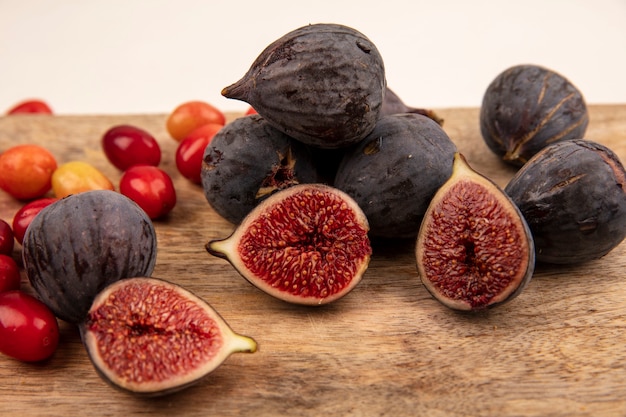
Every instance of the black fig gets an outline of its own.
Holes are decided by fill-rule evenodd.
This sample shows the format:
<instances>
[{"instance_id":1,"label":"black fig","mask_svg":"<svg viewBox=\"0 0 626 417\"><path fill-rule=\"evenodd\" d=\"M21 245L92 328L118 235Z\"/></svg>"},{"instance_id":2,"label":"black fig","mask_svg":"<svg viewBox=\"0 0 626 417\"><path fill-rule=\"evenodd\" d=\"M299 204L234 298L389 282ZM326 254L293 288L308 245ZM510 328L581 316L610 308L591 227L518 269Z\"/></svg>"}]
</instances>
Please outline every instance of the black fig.
<instances>
[{"instance_id":1,"label":"black fig","mask_svg":"<svg viewBox=\"0 0 626 417\"><path fill-rule=\"evenodd\" d=\"M393 91L388 86L385 91L384 99L380 114L381 118L382 116L405 113L414 113L423 115L437 122L440 126L443 125L443 120L434 110L409 106Z\"/></svg>"},{"instance_id":2,"label":"black fig","mask_svg":"<svg viewBox=\"0 0 626 417\"><path fill-rule=\"evenodd\" d=\"M434 194L450 176L456 147L439 125L428 117L417 114L397 114L382 117L372 132L359 144L347 151L338 168L334 185L348 194L359 204L369 221L371 236L390 238L415 238L424 214Z\"/></svg>"},{"instance_id":3,"label":"black fig","mask_svg":"<svg viewBox=\"0 0 626 417\"><path fill-rule=\"evenodd\" d=\"M305 26L289 32L266 47L253 63L243 78L234 84L223 89L222 93L225 97L246 101L271 124L288 135L307 144L323 148L338 148L348 146L359 141L373 129L382 107L386 83L383 60L375 45L361 33L352 28L337 24L325 24L320 23Z\"/></svg>"},{"instance_id":4,"label":"black fig","mask_svg":"<svg viewBox=\"0 0 626 417\"><path fill-rule=\"evenodd\" d=\"M583 95L568 79L549 69L534 65L517 65L506 70L497 76L486 89L480 111L480 129L485 142L491 150L509 164L520 166L545 146L558 141L582 138L585 134L589 119L588 111Z\"/></svg>"},{"instance_id":5,"label":"black fig","mask_svg":"<svg viewBox=\"0 0 626 417\"><path fill-rule=\"evenodd\" d=\"M587 140L571 140L550 145L530 159L516 174L507 185L505 189L524 215L534 237L537 260L545 263L566 264L579 263L601 258L618 245L626 236L626 173L616 154L606 146Z\"/></svg>"},{"instance_id":6,"label":"black fig","mask_svg":"<svg viewBox=\"0 0 626 417\"><path fill-rule=\"evenodd\" d=\"M372 250L368 236L368 223L363 213L354 200L338 189L323 184L301 184L277 192L265 200L251 212L228 238L210 241L206 246L207 251L213 255L227 259L240 274L255 286L278 299L295 304L316 305L327 304L348 294L360 281L368 266Z\"/></svg>"},{"instance_id":7,"label":"black fig","mask_svg":"<svg viewBox=\"0 0 626 417\"><path fill-rule=\"evenodd\" d=\"M441 303L455 310L477 311L500 305L516 297L530 280L534 271L535 252L532 235L520 211L501 188L469 166L462 155L457 153L454 162L453 172L450 178L437 192L428 208L419 232L415 251L418 271L422 281L428 291Z\"/></svg>"},{"instance_id":8,"label":"black fig","mask_svg":"<svg viewBox=\"0 0 626 417\"><path fill-rule=\"evenodd\" d=\"M149 277L156 263L157 243L153 222L136 203L122 194L108 190L94 190L68 196L44 208L32 221L26 231L23 242L23 260L27 276L38 297L60 318L73 324L83 320L95 296L107 285L122 278L140 275Z\"/></svg>"},{"instance_id":9,"label":"black fig","mask_svg":"<svg viewBox=\"0 0 626 417\"><path fill-rule=\"evenodd\" d=\"M311 154L306 146L296 141L274 128L261 116L257 114L236 119L222 128L213 138L205 150L201 171L202 186L207 200L216 212L230 222L237 224L260 202L276 191L301 183L314 183L318 181L317 169Z\"/></svg>"},{"instance_id":10,"label":"black fig","mask_svg":"<svg viewBox=\"0 0 626 417\"><path fill-rule=\"evenodd\" d=\"M79 327L82 339L93 365L101 377L114 387L136 394L148 396L164 395L178 391L197 382L220 366L234 352L255 352L258 346L252 338L235 333L215 310L203 300L182 287L162 279L143 277L135 277L120 280L108 286L95 297L86 317Z\"/></svg>"}]
</instances>

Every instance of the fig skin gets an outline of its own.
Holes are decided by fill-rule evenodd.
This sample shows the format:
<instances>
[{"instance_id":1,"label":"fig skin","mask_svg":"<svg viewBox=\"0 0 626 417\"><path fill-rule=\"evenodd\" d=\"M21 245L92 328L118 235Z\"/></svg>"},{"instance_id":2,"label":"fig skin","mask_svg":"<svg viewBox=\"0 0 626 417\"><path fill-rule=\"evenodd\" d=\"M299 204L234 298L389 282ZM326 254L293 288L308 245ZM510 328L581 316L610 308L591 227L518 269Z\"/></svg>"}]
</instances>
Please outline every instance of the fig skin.
<instances>
[{"instance_id":1,"label":"fig skin","mask_svg":"<svg viewBox=\"0 0 626 417\"><path fill-rule=\"evenodd\" d=\"M365 216L354 200L340 190L324 184L301 184L277 192L264 201L247 216L229 237L209 241L205 247L210 254L228 260L239 274L259 289L278 299L289 303L316 306L333 302L348 294L360 281L368 266L372 250L368 236L368 224Z\"/></svg>"},{"instance_id":2,"label":"fig skin","mask_svg":"<svg viewBox=\"0 0 626 417\"><path fill-rule=\"evenodd\" d=\"M529 228L519 209L500 187L470 167L462 154L456 153L454 162L453 172L449 180L437 191L428 208L418 234L415 251L418 272L422 282L435 299L453 310L466 311L479 311L493 308L508 302L518 296L530 281L534 273L535 261L534 241Z\"/></svg>"},{"instance_id":3,"label":"fig skin","mask_svg":"<svg viewBox=\"0 0 626 417\"><path fill-rule=\"evenodd\" d=\"M582 138L586 131L589 119L588 110L582 93L567 79L553 70L535 65L518 65L509 68L498 75L486 89L480 111L480 127L482 136L488 147L506 163L520 167L544 147L558 141Z\"/></svg>"},{"instance_id":4,"label":"fig skin","mask_svg":"<svg viewBox=\"0 0 626 417\"><path fill-rule=\"evenodd\" d=\"M71 323L78 323L83 320L94 298L105 286L122 278L139 275L149 276L155 267L157 248L156 235L152 221L136 203L120 193L109 190L94 190L71 195L57 201L43 209L31 222L24 235L22 256L26 274L38 298L47 305L58 318Z\"/></svg>"},{"instance_id":5,"label":"fig skin","mask_svg":"<svg viewBox=\"0 0 626 417\"><path fill-rule=\"evenodd\" d=\"M114 282L101 291L94 300L85 320L79 325L81 339L98 374L114 388L141 396L155 397L174 393L197 383L220 366L232 353L241 352L253 353L258 349L255 339L235 333L218 313L207 302L180 286L163 279L147 277L133 277ZM140 381L133 377L142 371L146 371ZM180 369L190 364L192 369ZM168 353L176 350L176 356ZM159 321L165 317L167 322ZM200 350L199 344L204 344Z\"/></svg>"},{"instance_id":6,"label":"fig skin","mask_svg":"<svg viewBox=\"0 0 626 417\"><path fill-rule=\"evenodd\" d=\"M274 128L261 115L256 114L236 119L222 128L213 138L204 152L201 173L202 184L205 197L214 210L221 216L233 224L237 224L257 205L274 192L301 183L316 183L320 179L314 160L307 147Z\"/></svg>"},{"instance_id":7,"label":"fig skin","mask_svg":"<svg viewBox=\"0 0 626 417\"><path fill-rule=\"evenodd\" d=\"M524 215L534 237L538 262L558 264L572 264L586 262L603 257L621 243L626 236L626 173L616 154L604 145L588 140L580 139L556 143L545 148L528 161L509 182L505 189Z\"/></svg>"},{"instance_id":8,"label":"fig skin","mask_svg":"<svg viewBox=\"0 0 626 417\"><path fill-rule=\"evenodd\" d=\"M360 143L348 151L339 165L335 179L334 186L349 194L362 209L369 221L371 236L386 238L416 238L423 216L434 194L451 175L454 156L457 148L440 126L428 117L417 114L396 114L382 117L372 132Z\"/></svg>"},{"instance_id":9,"label":"fig skin","mask_svg":"<svg viewBox=\"0 0 626 417\"><path fill-rule=\"evenodd\" d=\"M352 28L337 24L318 23L301 27L284 35L267 46L255 60L245 75L238 81L222 90L222 96L247 102L272 125L286 134L309 145L324 148L342 148L358 142L374 128L382 106L386 84L384 62L376 46L363 34Z\"/></svg>"},{"instance_id":10,"label":"fig skin","mask_svg":"<svg viewBox=\"0 0 626 417\"><path fill-rule=\"evenodd\" d=\"M434 110L409 106L392 90L387 85L385 92L383 103L380 113L380 117L397 114L406 113L416 113L427 117L431 119L441 126L443 126L444 119L441 118Z\"/></svg>"}]
</instances>

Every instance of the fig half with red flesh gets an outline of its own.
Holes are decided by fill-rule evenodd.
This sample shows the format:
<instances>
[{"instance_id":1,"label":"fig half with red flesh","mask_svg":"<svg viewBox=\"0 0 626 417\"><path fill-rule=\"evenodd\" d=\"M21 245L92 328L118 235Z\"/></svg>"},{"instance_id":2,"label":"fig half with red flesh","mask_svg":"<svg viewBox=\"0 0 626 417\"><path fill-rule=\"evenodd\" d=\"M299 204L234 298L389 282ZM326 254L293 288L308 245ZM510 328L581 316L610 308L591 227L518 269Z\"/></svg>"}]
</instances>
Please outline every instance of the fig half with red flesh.
<instances>
[{"instance_id":1,"label":"fig half with red flesh","mask_svg":"<svg viewBox=\"0 0 626 417\"><path fill-rule=\"evenodd\" d=\"M235 333L215 310L202 299L180 286L158 278L138 277L123 279L110 285L97 295L84 322L79 325L81 337L94 366L103 379L115 387L137 394L155 396L176 392L197 382L221 365L227 357L236 352L256 352L257 344L252 338Z\"/></svg>"},{"instance_id":2,"label":"fig half with red flesh","mask_svg":"<svg viewBox=\"0 0 626 417\"><path fill-rule=\"evenodd\" d=\"M229 238L211 241L205 246L210 254L227 259L240 274L255 286L278 299L295 304L315 305L326 304L343 297L357 285L368 266L372 250L368 234L369 226L365 216L355 201L345 193L333 187L321 184L300 184L280 191L270 196L248 214Z\"/></svg>"},{"instance_id":3,"label":"fig half with red flesh","mask_svg":"<svg viewBox=\"0 0 626 417\"><path fill-rule=\"evenodd\" d=\"M499 186L471 168L461 153L456 153L451 177L438 190L427 210L418 234L415 252L418 272L425 287L438 301L455 310L475 311L490 308L510 300L519 294L532 277L535 264L534 242L528 226L518 208Z\"/></svg>"}]
</instances>

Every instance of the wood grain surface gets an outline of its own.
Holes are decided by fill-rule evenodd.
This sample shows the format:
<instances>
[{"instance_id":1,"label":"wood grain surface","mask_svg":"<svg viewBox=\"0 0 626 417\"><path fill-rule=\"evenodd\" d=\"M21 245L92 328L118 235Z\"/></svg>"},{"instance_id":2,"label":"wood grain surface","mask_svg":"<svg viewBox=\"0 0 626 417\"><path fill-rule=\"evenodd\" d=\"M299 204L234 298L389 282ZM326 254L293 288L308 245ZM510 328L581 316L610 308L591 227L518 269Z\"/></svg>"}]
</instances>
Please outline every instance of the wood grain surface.
<instances>
[{"instance_id":1,"label":"wood grain surface","mask_svg":"<svg viewBox=\"0 0 626 417\"><path fill-rule=\"evenodd\" d=\"M54 357L42 364L26 364L0 355L0 416L104 416L113 415L268 416L619 416L626 415L626 242L600 260L576 266L560 267L538 265L532 282L516 300L490 311L477 314L458 314L442 306L425 291L416 272L412 241L376 243L370 267L359 285L343 299L324 307L298 307L272 299L243 280L226 261L208 255L203 246L210 239L228 236L234 227L214 213L205 200L201 187L188 182L177 173L174 162L176 143L165 131L165 115L21 116L0 118L0 151L19 143L39 143L50 149L61 163L73 160L89 161L117 183L121 174L106 161L99 144L104 131L116 124L129 123L150 131L163 146L162 167L173 176L179 203L167 219L155 222L158 240L157 265L153 275L179 283L208 301L237 332L256 338L260 348L255 354L235 354L199 384L179 393L161 398L143 399L112 389L94 372L75 328L61 321L61 343ZM445 129L472 166L504 187L515 170L500 163L481 141L478 125L478 109L439 109ZM626 105L592 105L587 138L608 145L626 162ZM0 217L10 222L21 204L0 191ZM21 247L17 244L13 256L19 261ZM25 275L22 287L30 291Z\"/></svg>"}]
</instances>

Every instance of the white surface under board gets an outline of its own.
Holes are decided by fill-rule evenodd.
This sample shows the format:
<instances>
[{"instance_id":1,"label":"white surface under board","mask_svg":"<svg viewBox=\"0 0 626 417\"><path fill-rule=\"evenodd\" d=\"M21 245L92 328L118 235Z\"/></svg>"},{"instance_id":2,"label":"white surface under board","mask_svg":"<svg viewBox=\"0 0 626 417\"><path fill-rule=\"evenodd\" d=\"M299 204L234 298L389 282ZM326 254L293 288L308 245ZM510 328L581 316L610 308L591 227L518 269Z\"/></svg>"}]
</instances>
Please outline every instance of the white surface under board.
<instances>
[{"instance_id":1,"label":"white surface under board","mask_svg":"<svg viewBox=\"0 0 626 417\"><path fill-rule=\"evenodd\" d=\"M450 107L479 106L486 86L501 70L519 63L537 63L559 71L577 85L590 103L626 103L626 0L536 0L514 1L460 0L354 1L320 0L312 2L277 0L254 1L148 0L0 0L0 113L24 98L42 97L60 114L166 113L184 101L195 99L208 101L225 110L244 110L248 105L221 97L221 89L239 79L266 45L291 30L310 23L329 22L346 24L360 30L376 44L385 59L388 84L409 104L421 107Z\"/></svg>"}]
</instances>

